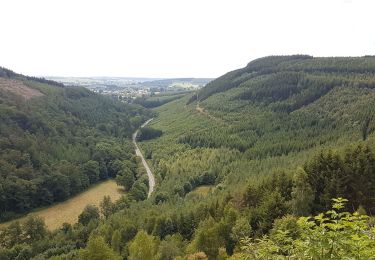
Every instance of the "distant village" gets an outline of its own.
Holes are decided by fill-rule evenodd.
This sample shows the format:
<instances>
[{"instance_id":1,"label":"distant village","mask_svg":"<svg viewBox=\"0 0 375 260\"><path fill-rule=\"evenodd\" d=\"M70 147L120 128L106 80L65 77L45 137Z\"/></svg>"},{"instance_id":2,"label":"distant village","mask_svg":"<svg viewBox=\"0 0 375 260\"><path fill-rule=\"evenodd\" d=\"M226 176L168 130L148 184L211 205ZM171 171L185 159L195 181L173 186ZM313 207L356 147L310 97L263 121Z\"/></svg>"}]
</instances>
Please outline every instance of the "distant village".
<instances>
[{"instance_id":1,"label":"distant village","mask_svg":"<svg viewBox=\"0 0 375 260\"><path fill-rule=\"evenodd\" d=\"M166 91L164 90L155 91L155 89L149 88L151 87L145 88L126 87L128 88L124 88L113 90L115 89L97 88L90 88L93 92L105 95L111 96L122 101L129 102L134 99L138 98L151 96L160 94L161 93Z\"/></svg>"},{"instance_id":2,"label":"distant village","mask_svg":"<svg viewBox=\"0 0 375 260\"><path fill-rule=\"evenodd\" d=\"M60 82L67 86L80 86L85 87L96 93L107 95L124 102L131 103L133 99L158 95L169 92L184 92L193 91L206 85L206 84L213 79L203 78L193 78L171 79L161 79L139 78L94 77L47 77L45 78Z\"/></svg>"}]
</instances>

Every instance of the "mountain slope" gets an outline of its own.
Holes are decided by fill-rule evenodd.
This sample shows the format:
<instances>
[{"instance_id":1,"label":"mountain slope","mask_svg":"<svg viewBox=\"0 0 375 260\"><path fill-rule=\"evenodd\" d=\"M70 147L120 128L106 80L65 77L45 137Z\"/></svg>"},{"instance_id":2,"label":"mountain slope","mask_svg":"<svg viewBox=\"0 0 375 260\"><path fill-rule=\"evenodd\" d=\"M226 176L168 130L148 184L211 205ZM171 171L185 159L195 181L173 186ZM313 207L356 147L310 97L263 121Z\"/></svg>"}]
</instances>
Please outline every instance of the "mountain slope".
<instances>
[{"instance_id":1,"label":"mountain slope","mask_svg":"<svg viewBox=\"0 0 375 260\"><path fill-rule=\"evenodd\" d=\"M325 138L338 138L342 135L334 132L350 132L365 139L367 135L374 131L374 122L372 118L374 111L374 98L375 78L372 73L375 67L375 58L371 57L357 58L314 58L307 56L283 56L279 57L270 57L250 62L246 68L229 73L209 84L190 99L190 104L198 96L200 109L204 109L206 113L232 126L228 128L232 138L238 140L224 145L244 151L252 152L263 139L270 140L273 144L268 151L263 143L261 147L266 151L257 151L256 155L272 153L285 154L307 148L313 145L303 141L308 137L313 143L326 142ZM195 146L202 137L194 133L183 138L184 142ZM222 146L221 141L214 141L215 137L211 137L210 146ZM286 140L297 143L286 145ZM211 130L201 135L211 135Z\"/></svg>"},{"instance_id":2,"label":"mountain slope","mask_svg":"<svg viewBox=\"0 0 375 260\"><path fill-rule=\"evenodd\" d=\"M111 167L111 162L116 159L130 159L133 149L129 140L132 132L149 116L147 111L139 107L125 105L93 93L83 88L73 87L62 87L59 83L23 76L4 69L0 69L0 124L0 219L6 219L16 214L22 213L31 209L66 199L100 180L115 176L116 172Z\"/></svg>"},{"instance_id":3,"label":"mountain slope","mask_svg":"<svg viewBox=\"0 0 375 260\"><path fill-rule=\"evenodd\" d=\"M252 61L244 68L230 72L209 83L206 87L199 92L198 100L203 100L216 93L222 92L232 88L238 87L242 84L250 81L255 78L266 75L271 75L277 73L283 73L290 72L316 74L334 73L335 75L334 79L343 77L346 78L353 78L354 74L359 74L359 76L365 76L375 72L375 57L371 56L361 57L353 57L347 58L343 57L321 58L317 58L306 55L293 55L291 56L270 56ZM362 82L373 84L375 82L367 82L364 79Z\"/></svg>"}]
</instances>

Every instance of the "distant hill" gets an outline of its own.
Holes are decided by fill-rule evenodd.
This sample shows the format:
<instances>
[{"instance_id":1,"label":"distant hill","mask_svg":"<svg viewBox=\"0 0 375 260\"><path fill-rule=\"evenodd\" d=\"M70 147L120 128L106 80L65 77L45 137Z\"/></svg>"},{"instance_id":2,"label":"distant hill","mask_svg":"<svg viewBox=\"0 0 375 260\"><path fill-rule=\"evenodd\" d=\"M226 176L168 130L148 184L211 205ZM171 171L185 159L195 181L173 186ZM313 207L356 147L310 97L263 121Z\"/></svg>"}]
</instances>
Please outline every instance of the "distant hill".
<instances>
[{"instance_id":1,"label":"distant hill","mask_svg":"<svg viewBox=\"0 0 375 260\"><path fill-rule=\"evenodd\" d=\"M217 135L212 135L212 130L201 131L199 135L193 133L185 135L184 142L201 146L219 147L223 145L230 147L236 147L242 151L246 151L257 157L273 154L286 154L310 148L318 143L322 144L342 137L344 131L357 138L367 139L367 136L375 131L374 115L375 111L375 57L359 57L315 58L305 55L274 56L258 59L249 63L245 68L230 72L209 83L206 87L194 94L187 103L198 102L193 104L200 106L200 110L231 125L230 134L232 141L228 142ZM209 136L209 142L200 140Z\"/></svg>"},{"instance_id":2,"label":"distant hill","mask_svg":"<svg viewBox=\"0 0 375 260\"><path fill-rule=\"evenodd\" d=\"M339 85L345 79L348 84L356 81L354 74L361 75L371 74L375 72L375 57L371 56L359 57L328 57L322 58L305 55L293 55L291 56L270 56L252 61L244 68L232 71L211 82L203 89L199 93L199 100L203 100L216 93L223 92L230 89L243 86L261 77L271 77L277 74L278 76L293 73L300 77L309 75L332 76L337 79L342 81L336 83ZM367 81L364 79L358 79L359 83ZM372 82L366 82L366 84L372 84ZM272 84L269 81L268 85ZM296 93L290 93L291 95Z\"/></svg>"}]
</instances>

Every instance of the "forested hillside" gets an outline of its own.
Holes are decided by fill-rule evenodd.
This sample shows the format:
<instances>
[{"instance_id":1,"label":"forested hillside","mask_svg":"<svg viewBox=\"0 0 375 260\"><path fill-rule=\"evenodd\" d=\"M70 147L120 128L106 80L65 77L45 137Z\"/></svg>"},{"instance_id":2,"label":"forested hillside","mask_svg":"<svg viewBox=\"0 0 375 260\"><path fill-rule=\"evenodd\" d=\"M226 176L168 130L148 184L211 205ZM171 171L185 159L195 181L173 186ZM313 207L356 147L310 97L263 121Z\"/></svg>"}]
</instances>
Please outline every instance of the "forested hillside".
<instances>
[{"instance_id":1,"label":"forested hillside","mask_svg":"<svg viewBox=\"0 0 375 260\"><path fill-rule=\"evenodd\" d=\"M7 219L35 208L64 200L85 189L92 184L117 175L119 165L115 165L116 160L130 160L133 152L133 147L128 139L133 131L151 114L140 107L127 105L106 98L79 87L64 87L59 83L41 79L22 76L6 69L0 68L0 220Z\"/></svg>"},{"instance_id":2,"label":"forested hillside","mask_svg":"<svg viewBox=\"0 0 375 260\"><path fill-rule=\"evenodd\" d=\"M168 102L154 109L157 114L142 134L139 144L156 176L156 188L149 200L141 201L127 195L120 201L113 204L103 201L100 215L98 209L86 209L76 226L66 225L53 233L44 231L41 220L31 219L23 224L15 224L2 232L0 238L0 258L9 259L20 257L39 259L148 259L343 259L374 259L375 235L373 215L375 211L375 124L374 120L375 98L375 57L341 58L316 58L305 55L267 57L253 61L244 68L229 73L213 81L198 92ZM30 236L30 226L34 227L38 236ZM128 178L122 178L125 187Z\"/></svg>"},{"instance_id":3,"label":"forested hillside","mask_svg":"<svg viewBox=\"0 0 375 260\"><path fill-rule=\"evenodd\" d=\"M186 92L179 91L181 92L174 92L163 94L154 95L149 97L144 97L136 98L133 102L133 103L142 105L143 106L147 108L154 108L163 105L167 103L178 99L181 98L187 94L185 93L189 93L189 91L184 91Z\"/></svg>"}]
</instances>

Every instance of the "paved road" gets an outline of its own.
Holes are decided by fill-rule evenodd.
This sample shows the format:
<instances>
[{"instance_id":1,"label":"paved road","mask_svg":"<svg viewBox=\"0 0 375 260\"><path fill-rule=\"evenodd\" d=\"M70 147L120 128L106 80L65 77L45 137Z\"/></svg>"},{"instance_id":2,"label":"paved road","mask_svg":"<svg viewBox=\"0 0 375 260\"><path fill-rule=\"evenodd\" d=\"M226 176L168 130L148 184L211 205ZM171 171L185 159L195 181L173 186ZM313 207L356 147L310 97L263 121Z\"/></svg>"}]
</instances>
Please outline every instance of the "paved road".
<instances>
[{"instance_id":1,"label":"paved road","mask_svg":"<svg viewBox=\"0 0 375 260\"><path fill-rule=\"evenodd\" d=\"M148 196L149 198L154 189L155 184L155 180L154 176L147 163L138 146L136 142L136 139L139 129L133 133L132 139L135 146L135 151L137 156L141 157L142 162L144 167L145 167L148 177L149 183L149 189ZM149 119L139 128L141 128L145 127L149 122L153 120L154 119Z\"/></svg>"}]
</instances>

